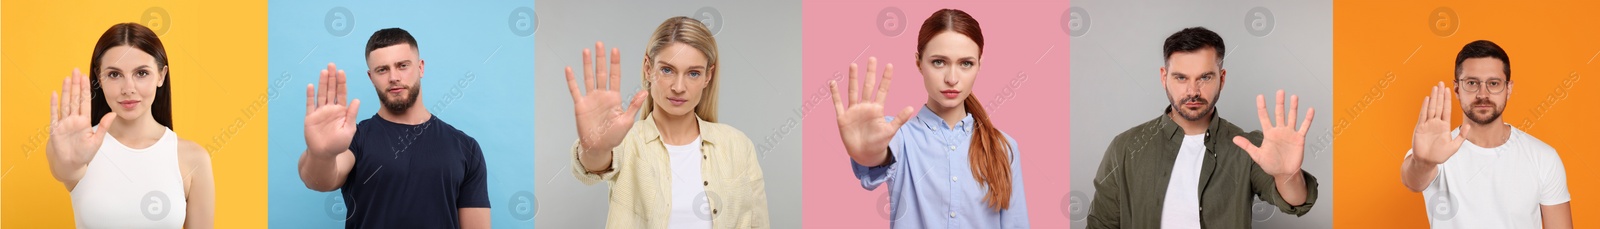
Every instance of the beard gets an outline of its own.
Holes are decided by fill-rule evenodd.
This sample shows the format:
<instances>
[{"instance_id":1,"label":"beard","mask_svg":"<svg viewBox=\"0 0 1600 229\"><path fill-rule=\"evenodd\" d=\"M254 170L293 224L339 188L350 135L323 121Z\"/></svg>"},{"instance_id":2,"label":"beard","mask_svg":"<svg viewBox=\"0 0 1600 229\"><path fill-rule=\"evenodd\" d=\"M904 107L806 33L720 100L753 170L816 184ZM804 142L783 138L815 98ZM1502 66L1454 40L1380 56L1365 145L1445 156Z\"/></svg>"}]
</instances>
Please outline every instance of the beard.
<instances>
[{"instance_id":1,"label":"beard","mask_svg":"<svg viewBox=\"0 0 1600 229\"><path fill-rule=\"evenodd\" d=\"M1487 125L1500 118L1503 112L1503 107L1499 106L1492 101L1485 99L1477 99L1469 106L1469 110L1464 111L1468 119L1473 122L1480 125ZM1479 105L1489 105L1494 107L1490 114L1484 115L1480 115L1470 108Z\"/></svg>"},{"instance_id":2,"label":"beard","mask_svg":"<svg viewBox=\"0 0 1600 229\"><path fill-rule=\"evenodd\" d=\"M392 113L400 114L403 113L416 103L420 93L420 82L419 84L406 87L407 92L405 98L401 99L393 98L389 97L389 93L380 89L378 93L385 109Z\"/></svg>"},{"instance_id":3,"label":"beard","mask_svg":"<svg viewBox=\"0 0 1600 229\"><path fill-rule=\"evenodd\" d=\"M1187 97L1180 99L1172 99L1169 92L1169 98L1172 102L1170 108L1187 121L1198 121L1208 117L1215 112L1215 104L1210 102L1215 99L1210 100L1206 99L1198 95ZM1199 102L1205 105L1198 113L1192 114L1180 105L1188 103L1190 102Z\"/></svg>"}]
</instances>

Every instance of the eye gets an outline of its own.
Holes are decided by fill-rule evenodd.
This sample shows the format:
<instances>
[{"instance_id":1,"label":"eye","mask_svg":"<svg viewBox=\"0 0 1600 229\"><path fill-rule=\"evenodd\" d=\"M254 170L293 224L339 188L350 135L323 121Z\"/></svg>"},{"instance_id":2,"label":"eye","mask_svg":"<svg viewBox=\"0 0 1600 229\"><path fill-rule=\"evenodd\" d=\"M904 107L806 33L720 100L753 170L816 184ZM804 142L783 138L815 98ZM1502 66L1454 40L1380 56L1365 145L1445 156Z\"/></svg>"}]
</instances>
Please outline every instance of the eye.
<instances>
[{"instance_id":1,"label":"eye","mask_svg":"<svg viewBox=\"0 0 1600 229\"><path fill-rule=\"evenodd\" d=\"M1488 82L1489 86L1494 86L1496 87L1502 85L1502 82L1498 81L1490 81Z\"/></svg>"},{"instance_id":2,"label":"eye","mask_svg":"<svg viewBox=\"0 0 1600 229\"><path fill-rule=\"evenodd\" d=\"M1209 75L1204 75L1198 78L1200 79L1197 80L1204 81L1210 81L1213 77Z\"/></svg>"},{"instance_id":3,"label":"eye","mask_svg":"<svg viewBox=\"0 0 1600 229\"><path fill-rule=\"evenodd\" d=\"M1187 81L1188 77L1187 77L1183 75L1177 75L1173 76L1174 79L1182 81Z\"/></svg>"},{"instance_id":4,"label":"eye","mask_svg":"<svg viewBox=\"0 0 1600 229\"><path fill-rule=\"evenodd\" d=\"M121 77L121 73L116 71L112 71L105 74L106 79L107 78L114 79L119 78Z\"/></svg>"},{"instance_id":5,"label":"eye","mask_svg":"<svg viewBox=\"0 0 1600 229\"><path fill-rule=\"evenodd\" d=\"M970 61L962 61L961 64L963 68L969 68L974 66L975 64L974 62Z\"/></svg>"},{"instance_id":6,"label":"eye","mask_svg":"<svg viewBox=\"0 0 1600 229\"><path fill-rule=\"evenodd\" d=\"M938 67L944 67L945 63L945 61L943 60L934 60L930 62L933 66Z\"/></svg>"},{"instance_id":7,"label":"eye","mask_svg":"<svg viewBox=\"0 0 1600 229\"><path fill-rule=\"evenodd\" d=\"M692 78L698 78L701 74L701 72L699 71L691 71L687 74Z\"/></svg>"},{"instance_id":8,"label":"eye","mask_svg":"<svg viewBox=\"0 0 1600 229\"><path fill-rule=\"evenodd\" d=\"M1481 83L1478 81L1468 81L1465 83L1469 86L1477 86Z\"/></svg>"},{"instance_id":9,"label":"eye","mask_svg":"<svg viewBox=\"0 0 1600 229\"><path fill-rule=\"evenodd\" d=\"M147 70L139 70L135 72L135 77L141 77L141 78L149 75L151 71Z\"/></svg>"},{"instance_id":10,"label":"eye","mask_svg":"<svg viewBox=\"0 0 1600 229\"><path fill-rule=\"evenodd\" d=\"M397 69L402 70L408 69L409 63L399 63L401 64L397 64Z\"/></svg>"},{"instance_id":11,"label":"eye","mask_svg":"<svg viewBox=\"0 0 1600 229\"><path fill-rule=\"evenodd\" d=\"M669 74L674 74L672 69L669 67L661 67L659 71L663 74L671 75Z\"/></svg>"}]
</instances>

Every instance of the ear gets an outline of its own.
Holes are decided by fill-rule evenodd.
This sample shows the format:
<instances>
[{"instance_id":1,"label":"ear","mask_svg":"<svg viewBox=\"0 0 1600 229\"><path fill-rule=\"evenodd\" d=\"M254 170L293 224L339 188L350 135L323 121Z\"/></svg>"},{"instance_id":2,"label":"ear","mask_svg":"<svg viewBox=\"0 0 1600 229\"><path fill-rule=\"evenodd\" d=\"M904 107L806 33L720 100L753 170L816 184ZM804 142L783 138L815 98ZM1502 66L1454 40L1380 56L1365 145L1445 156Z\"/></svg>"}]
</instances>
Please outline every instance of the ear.
<instances>
[{"instance_id":1,"label":"ear","mask_svg":"<svg viewBox=\"0 0 1600 229\"><path fill-rule=\"evenodd\" d=\"M1225 85L1227 77L1227 71L1225 68L1219 70L1218 86L1219 90Z\"/></svg>"},{"instance_id":2,"label":"ear","mask_svg":"<svg viewBox=\"0 0 1600 229\"><path fill-rule=\"evenodd\" d=\"M417 77L420 79L424 76L426 63L425 60L419 58L417 68L418 66L418 73Z\"/></svg>"},{"instance_id":3,"label":"ear","mask_svg":"<svg viewBox=\"0 0 1600 229\"><path fill-rule=\"evenodd\" d=\"M162 66L158 73L160 78L156 80L157 84L157 87L163 87L167 79L165 78L169 77L170 67L168 66Z\"/></svg>"},{"instance_id":4,"label":"ear","mask_svg":"<svg viewBox=\"0 0 1600 229\"><path fill-rule=\"evenodd\" d=\"M719 77L716 70L718 66L716 65L709 65L706 72L707 78L708 76L707 82L713 82Z\"/></svg>"},{"instance_id":5,"label":"ear","mask_svg":"<svg viewBox=\"0 0 1600 229\"><path fill-rule=\"evenodd\" d=\"M1159 68L1159 72L1158 79L1162 84L1164 88L1165 87L1167 82L1167 78L1166 75L1168 75L1168 71L1167 67L1163 66L1163 67Z\"/></svg>"},{"instance_id":6,"label":"ear","mask_svg":"<svg viewBox=\"0 0 1600 229\"><path fill-rule=\"evenodd\" d=\"M648 53L642 54L641 69L640 67L641 73L641 78L645 80L642 85L649 85L647 81L651 81L649 73L651 69L650 62L651 64L651 59Z\"/></svg>"}]
</instances>

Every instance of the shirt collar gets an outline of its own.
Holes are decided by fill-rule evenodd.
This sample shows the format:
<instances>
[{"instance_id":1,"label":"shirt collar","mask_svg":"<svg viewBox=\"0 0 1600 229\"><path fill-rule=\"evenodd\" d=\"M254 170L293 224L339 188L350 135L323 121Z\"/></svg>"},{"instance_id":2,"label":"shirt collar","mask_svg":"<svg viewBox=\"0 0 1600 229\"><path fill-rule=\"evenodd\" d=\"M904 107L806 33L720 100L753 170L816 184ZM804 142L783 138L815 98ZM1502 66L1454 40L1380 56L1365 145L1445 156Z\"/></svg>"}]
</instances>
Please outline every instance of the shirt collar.
<instances>
[{"instance_id":1,"label":"shirt collar","mask_svg":"<svg viewBox=\"0 0 1600 229\"><path fill-rule=\"evenodd\" d=\"M925 107L918 112L913 121L919 123L925 127L931 129L947 130L952 128L940 116L932 112L930 108ZM956 127L965 132L972 132L974 120L970 113L967 113L966 116L956 123Z\"/></svg>"},{"instance_id":2,"label":"shirt collar","mask_svg":"<svg viewBox=\"0 0 1600 229\"><path fill-rule=\"evenodd\" d=\"M1167 137L1168 141L1180 143L1185 135L1181 126L1176 123L1169 114L1173 111L1169 105L1164 112L1158 118L1161 122L1158 128L1162 128L1156 133ZM1217 135L1223 125L1223 121L1220 117L1219 111L1213 110L1208 127L1204 134L1205 144L1209 146L1215 143L1213 136Z\"/></svg>"},{"instance_id":3,"label":"shirt collar","mask_svg":"<svg viewBox=\"0 0 1600 229\"><path fill-rule=\"evenodd\" d=\"M645 143L654 143L662 141L660 132L655 124L652 116L647 116L646 118L635 123L635 125L643 125L638 129L639 133L639 136L647 139ZM711 131L711 122L706 121L697 116L695 117L700 131L700 137L702 144L715 145L723 140L716 131Z\"/></svg>"}]
</instances>

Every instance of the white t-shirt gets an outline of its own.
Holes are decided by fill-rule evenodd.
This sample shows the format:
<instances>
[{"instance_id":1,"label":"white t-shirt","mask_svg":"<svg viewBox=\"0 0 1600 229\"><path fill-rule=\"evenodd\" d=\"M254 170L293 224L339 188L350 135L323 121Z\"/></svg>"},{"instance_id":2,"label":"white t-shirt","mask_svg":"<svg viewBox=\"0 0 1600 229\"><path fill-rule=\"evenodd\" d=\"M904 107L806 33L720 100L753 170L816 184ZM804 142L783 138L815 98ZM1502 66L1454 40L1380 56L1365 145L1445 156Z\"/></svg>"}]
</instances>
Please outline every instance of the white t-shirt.
<instances>
[{"instance_id":1,"label":"white t-shirt","mask_svg":"<svg viewBox=\"0 0 1600 229\"><path fill-rule=\"evenodd\" d=\"M1174 164L1164 200L1161 219L1162 228L1170 229L1175 228L1200 228L1200 207L1198 190L1199 180L1204 158L1205 147L1204 140L1205 134L1185 135Z\"/></svg>"},{"instance_id":2,"label":"white t-shirt","mask_svg":"<svg viewBox=\"0 0 1600 229\"><path fill-rule=\"evenodd\" d=\"M1458 152L1438 166L1438 174L1423 192L1432 228L1542 228L1541 205L1555 205L1569 202L1570 198L1563 164L1556 151L1550 146L1520 130L1506 125L1511 128L1511 133L1506 143L1496 148L1484 148L1468 141L1463 144ZM1459 128L1450 134L1456 137Z\"/></svg>"},{"instance_id":3,"label":"white t-shirt","mask_svg":"<svg viewBox=\"0 0 1600 229\"><path fill-rule=\"evenodd\" d=\"M686 145L678 145L664 144L669 154L672 172L671 183L671 211L668 222L669 228L679 229L688 228L711 228L710 207L705 196L703 196L704 188L701 166L704 155L701 149L701 141L698 137Z\"/></svg>"}]
</instances>

